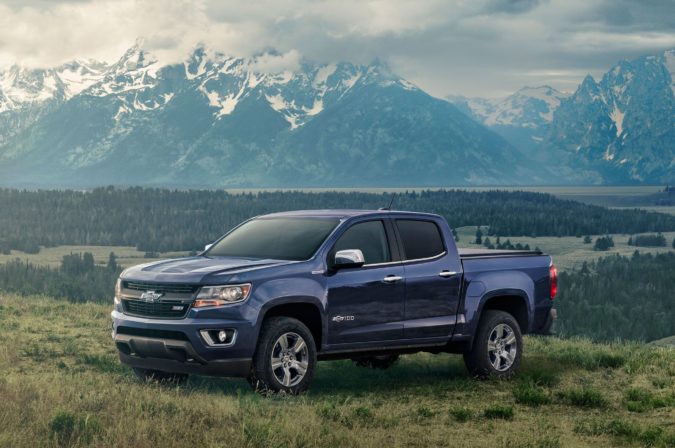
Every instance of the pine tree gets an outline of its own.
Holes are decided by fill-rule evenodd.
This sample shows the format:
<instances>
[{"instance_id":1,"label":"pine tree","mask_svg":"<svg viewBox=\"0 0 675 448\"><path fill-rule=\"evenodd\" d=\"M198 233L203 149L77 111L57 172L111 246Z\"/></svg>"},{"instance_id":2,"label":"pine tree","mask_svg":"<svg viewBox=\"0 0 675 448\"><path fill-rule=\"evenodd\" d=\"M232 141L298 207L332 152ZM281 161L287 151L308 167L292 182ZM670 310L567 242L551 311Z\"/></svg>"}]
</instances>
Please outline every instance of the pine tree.
<instances>
[{"instance_id":1,"label":"pine tree","mask_svg":"<svg viewBox=\"0 0 675 448\"><path fill-rule=\"evenodd\" d=\"M614 247L614 242L612 237L608 235L605 235L607 236L597 238L594 246L594 250L601 251L606 251L610 249L612 247Z\"/></svg>"},{"instance_id":2,"label":"pine tree","mask_svg":"<svg viewBox=\"0 0 675 448\"><path fill-rule=\"evenodd\" d=\"M107 269L112 271L116 271L118 269L117 258L114 252L110 252L108 261L107 265Z\"/></svg>"}]
</instances>

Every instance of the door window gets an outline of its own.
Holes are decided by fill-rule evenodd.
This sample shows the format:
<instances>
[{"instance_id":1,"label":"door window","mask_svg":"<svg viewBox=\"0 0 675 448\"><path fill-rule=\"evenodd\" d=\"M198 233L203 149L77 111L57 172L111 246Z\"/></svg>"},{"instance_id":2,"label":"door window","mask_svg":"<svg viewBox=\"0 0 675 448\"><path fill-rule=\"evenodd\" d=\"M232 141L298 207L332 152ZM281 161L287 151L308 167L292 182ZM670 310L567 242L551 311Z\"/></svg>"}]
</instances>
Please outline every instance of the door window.
<instances>
[{"instance_id":1,"label":"door window","mask_svg":"<svg viewBox=\"0 0 675 448\"><path fill-rule=\"evenodd\" d=\"M430 258L440 255L445 251L443 240L438 227L434 222L418 220L405 220L401 219L395 221L401 238L404 250L404 260L410 260Z\"/></svg>"},{"instance_id":2,"label":"door window","mask_svg":"<svg viewBox=\"0 0 675 448\"><path fill-rule=\"evenodd\" d=\"M364 256L365 264L374 264L390 262L391 257L386 232L382 221L369 221L356 224L347 229L336 243L333 250L333 254L339 250L352 249L360 249Z\"/></svg>"}]
</instances>

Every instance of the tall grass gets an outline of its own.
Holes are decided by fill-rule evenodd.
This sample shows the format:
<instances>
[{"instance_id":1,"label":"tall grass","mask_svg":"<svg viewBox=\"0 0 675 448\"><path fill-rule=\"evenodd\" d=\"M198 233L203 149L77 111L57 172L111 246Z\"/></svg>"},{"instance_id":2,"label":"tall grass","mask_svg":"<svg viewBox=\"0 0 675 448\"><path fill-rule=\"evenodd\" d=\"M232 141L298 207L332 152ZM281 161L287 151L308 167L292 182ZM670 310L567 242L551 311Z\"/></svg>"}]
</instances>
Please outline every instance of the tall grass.
<instances>
[{"instance_id":1,"label":"tall grass","mask_svg":"<svg viewBox=\"0 0 675 448\"><path fill-rule=\"evenodd\" d=\"M675 351L636 344L594 344L584 340L527 337L521 373L512 381L474 381L467 373L459 356L422 354L406 356L388 371L360 369L348 361L321 362L311 392L301 397L263 397L252 392L244 380L192 377L184 387L140 384L128 369L120 365L110 338L108 305L62 303L51 299L0 295L0 446L17 447L97 446L170 447L197 446L275 447L412 446L530 446L534 447L647 445L668 446L675 440L674 403ZM585 406L586 402L603 406Z\"/></svg>"}]
</instances>

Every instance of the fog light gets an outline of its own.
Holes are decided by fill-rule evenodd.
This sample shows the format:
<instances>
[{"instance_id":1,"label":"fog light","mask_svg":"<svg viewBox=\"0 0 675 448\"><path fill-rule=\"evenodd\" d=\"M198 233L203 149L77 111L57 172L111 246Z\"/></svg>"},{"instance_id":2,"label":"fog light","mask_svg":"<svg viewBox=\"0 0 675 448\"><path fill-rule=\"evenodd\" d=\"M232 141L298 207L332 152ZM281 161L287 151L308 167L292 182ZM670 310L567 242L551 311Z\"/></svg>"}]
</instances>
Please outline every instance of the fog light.
<instances>
[{"instance_id":1,"label":"fog light","mask_svg":"<svg viewBox=\"0 0 675 448\"><path fill-rule=\"evenodd\" d=\"M235 341L236 337L236 329L201 329L200 332L201 336L208 346L224 347L233 345Z\"/></svg>"},{"instance_id":2,"label":"fog light","mask_svg":"<svg viewBox=\"0 0 675 448\"><path fill-rule=\"evenodd\" d=\"M224 330L220 330L218 334L218 338L219 342L223 343L226 342L228 335L226 331Z\"/></svg>"}]
</instances>

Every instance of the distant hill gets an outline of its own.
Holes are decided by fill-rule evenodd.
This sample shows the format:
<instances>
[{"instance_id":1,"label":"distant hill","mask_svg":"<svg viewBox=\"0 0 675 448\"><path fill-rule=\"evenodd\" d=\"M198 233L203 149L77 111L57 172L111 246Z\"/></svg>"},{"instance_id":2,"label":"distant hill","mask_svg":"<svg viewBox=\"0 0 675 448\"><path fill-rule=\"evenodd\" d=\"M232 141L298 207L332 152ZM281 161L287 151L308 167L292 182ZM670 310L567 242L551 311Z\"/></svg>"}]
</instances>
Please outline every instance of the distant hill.
<instances>
[{"instance_id":1,"label":"distant hill","mask_svg":"<svg viewBox=\"0 0 675 448\"><path fill-rule=\"evenodd\" d=\"M668 337L664 338L653 341L650 342L650 344L658 346L668 347L671 348L675 348L675 335Z\"/></svg>"},{"instance_id":2,"label":"distant hill","mask_svg":"<svg viewBox=\"0 0 675 448\"><path fill-rule=\"evenodd\" d=\"M560 294L555 303L559 313L558 329L563 336L579 335L605 341L622 340L632 340L651 341L675 334L675 310L673 306L673 291L675 287L675 252L652 254L638 253L639 248L631 257L612 255L587 263L578 271L561 272L559 279L560 285Z\"/></svg>"}]
</instances>

